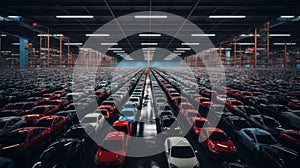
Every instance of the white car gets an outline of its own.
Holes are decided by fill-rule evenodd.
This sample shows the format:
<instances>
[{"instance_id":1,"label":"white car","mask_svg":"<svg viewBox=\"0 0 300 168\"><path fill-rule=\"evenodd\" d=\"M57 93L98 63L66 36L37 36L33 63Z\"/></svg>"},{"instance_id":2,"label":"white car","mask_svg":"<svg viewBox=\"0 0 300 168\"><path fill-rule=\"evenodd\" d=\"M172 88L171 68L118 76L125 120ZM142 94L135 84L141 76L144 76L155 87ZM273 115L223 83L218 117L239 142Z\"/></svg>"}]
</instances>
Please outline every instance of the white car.
<instances>
[{"instance_id":1,"label":"white car","mask_svg":"<svg viewBox=\"0 0 300 168\"><path fill-rule=\"evenodd\" d=\"M86 115L81 119L80 123L83 125L88 124L86 125L91 125L94 129L96 133L100 133L99 132L103 125L105 120L105 116L104 118L103 115L99 113L90 113Z\"/></svg>"},{"instance_id":2,"label":"white car","mask_svg":"<svg viewBox=\"0 0 300 168\"><path fill-rule=\"evenodd\" d=\"M170 137L166 139L164 145L165 152L169 168L196 168L200 167L200 164L195 154L198 151L194 151L194 150L191 145L186 138L182 137Z\"/></svg>"}]
</instances>

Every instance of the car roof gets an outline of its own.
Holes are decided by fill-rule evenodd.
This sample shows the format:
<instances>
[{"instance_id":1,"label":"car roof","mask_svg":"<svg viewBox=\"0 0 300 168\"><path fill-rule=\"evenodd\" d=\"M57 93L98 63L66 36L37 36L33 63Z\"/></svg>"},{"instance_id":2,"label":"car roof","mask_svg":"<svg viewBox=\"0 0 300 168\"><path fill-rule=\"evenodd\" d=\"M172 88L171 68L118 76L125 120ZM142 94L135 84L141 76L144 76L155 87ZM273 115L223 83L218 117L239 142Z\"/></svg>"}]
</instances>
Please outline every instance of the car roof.
<instances>
[{"instance_id":1,"label":"car roof","mask_svg":"<svg viewBox=\"0 0 300 168\"><path fill-rule=\"evenodd\" d=\"M123 126L128 125L130 121L126 120L116 120L113 124L113 126Z\"/></svg>"},{"instance_id":2,"label":"car roof","mask_svg":"<svg viewBox=\"0 0 300 168\"><path fill-rule=\"evenodd\" d=\"M204 127L203 129L207 130L209 132L215 132L224 133L224 131L222 129L213 127Z\"/></svg>"},{"instance_id":3,"label":"car roof","mask_svg":"<svg viewBox=\"0 0 300 168\"><path fill-rule=\"evenodd\" d=\"M248 130L254 134L257 135L272 135L270 133L264 130L257 128L245 128L241 130Z\"/></svg>"},{"instance_id":4,"label":"car roof","mask_svg":"<svg viewBox=\"0 0 300 168\"><path fill-rule=\"evenodd\" d=\"M83 117L97 117L102 115L99 113L90 113L88 114L87 114Z\"/></svg>"},{"instance_id":5,"label":"car roof","mask_svg":"<svg viewBox=\"0 0 300 168\"><path fill-rule=\"evenodd\" d=\"M0 118L0 121L7 121L17 118L23 118L21 117L14 116L10 116L8 117L4 117Z\"/></svg>"},{"instance_id":6,"label":"car roof","mask_svg":"<svg viewBox=\"0 0 300 168\"><path fill-rule=\"evenodd\" d=\"M186 138L182 137L170 137L166 139L170 141L170 145L173 146L191 146L189 142Z\"/></svg>"},{"instance_id":7,"label":"car roof","mask_svg":"<svg viewBox=\"0 0 300 168\"><path fill-rule=\"evenodd\" d=\"M123 132L117 131L113 131L115 132L110 132L106 135L105 140L119 140L124 138L125 133Z\"/></svg>"}]
</instances>

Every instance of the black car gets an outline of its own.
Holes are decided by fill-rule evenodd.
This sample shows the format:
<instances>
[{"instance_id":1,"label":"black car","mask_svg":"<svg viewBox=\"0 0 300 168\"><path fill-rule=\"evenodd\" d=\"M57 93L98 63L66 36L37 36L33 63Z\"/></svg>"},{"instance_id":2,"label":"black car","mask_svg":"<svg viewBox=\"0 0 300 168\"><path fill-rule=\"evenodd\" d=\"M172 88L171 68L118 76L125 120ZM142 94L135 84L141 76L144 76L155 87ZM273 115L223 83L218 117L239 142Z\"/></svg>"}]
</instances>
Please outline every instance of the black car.
<instances>
[{"instance_id":1,"label":"black car","mask_svg":"<svg viewBox=\"0 0 300 168\"><path fill-rule=\"evenodd\" d=\"M56 114L56 115L66 117L67 121L67 125L70 126L74 125L79 123L79 120L76 113L76 110L69 110L65 111L61 111L57 113Z\"/></svg>"},{"instance_id":2,"label":"black car","mask_svg":"<svg viewBox=\"0 0 300 168\"><path fill-rule=\"evenodd\" d=\"M59 167L68 168L79 167L83 167L83 162L82 162L84 154L83 149L84 148L81 141L77 139L63 138L62 138L50 144L46 150L41 154L37 162L36 162L32 168L50 168Z\"/></svg>"},{"instance_id":3,"label":"black car","mask_svg":"<svg viewBox=\"0 0 300 168\"><path fill-rule=\"evenodd\" d=\"M89 125L80 125L78 124L73 126L64 133L64 138L69 138L76 139L80 140L83 144L86 144L90 139L89 135L88 135L90 130L91 132L93 128Z\"/></svg>"},{"instance_id":4,"label":"black car","mask_svg":"<svg viewBox=\"0 0 300 168\"><path fill-rule=\"evenodd\" d=\"M267 146L262 146L259 152L260 166L260 167L265 168L263 167L282 168L291 168L298 167L294 165L297 165L299 162L300 157L299 153L296 152L288 148L282 146L271 145Z\"/></svg>"},{"instance_id":5,"label":"black car","mask_svg":"<svg viewBox=\"0 0 300 168\"><path fill-rule=\"evenodd\" d=\"M249 128L253 126L244 118L239 116L231 115L233 116L227 116L222 118L218 126L220 128L224 130L228 136L234 137L237 133L237 132L243 128Z\"/></svg>"}]
</instances>

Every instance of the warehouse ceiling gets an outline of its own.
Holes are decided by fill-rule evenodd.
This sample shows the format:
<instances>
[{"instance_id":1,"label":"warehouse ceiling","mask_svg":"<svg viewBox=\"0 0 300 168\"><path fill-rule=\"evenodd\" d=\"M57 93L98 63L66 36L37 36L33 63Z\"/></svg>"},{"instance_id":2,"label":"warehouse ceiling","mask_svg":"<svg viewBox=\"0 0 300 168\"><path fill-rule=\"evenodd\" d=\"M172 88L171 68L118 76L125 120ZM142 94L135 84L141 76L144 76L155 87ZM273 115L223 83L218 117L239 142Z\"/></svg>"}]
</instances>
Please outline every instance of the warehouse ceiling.
<instances>
[{"instance_id":1,"label":"warehouse ceiling","mask_svg":"<svg viewBox=\"0 0 300 168\"><path fill-rule=\"evenodd\" d=\"M256 26L259 32L265 23L270 22L271 26L270 33L279 34L291 34L291 37L271 37L271 43L280 42L293 42L297 43L296 47L300 44L299 40L300 36L300 22L296 20L279 20L280 16L285 15L300 16L300 8L297 1L291 1L287 0L283 1L247 0L148 0L62 0L11 0L0 3L0 16L4 17L9 16L22 16L21 22L0 22L0 33L9 35L3 39L3 50L16 49L17 47L10 44L14 42L18 42L18 36L27 38L34 44L38 45L39 39L36 34L49 32L62 34L70 38L72 42L77 42L84 43L88 38L85 34L91 34L103 25L107 23L115 18L135 12L148 11L160 11L175 14L187 19L195 24L207 34L215 34L215 37L209 37L215 46L218 47L220 42L231 40L235 36L239 39L241 34L249 34L253 33ZM143 47L139 45L143 41L159 43L157 47L169 49L171 51L179 47L183 47L181 40L175 40L171 37L166 36L146 38L141 38L136 35L125 40L121 40L116 47L122 48L129 54ZM91 15L95 17L91 19L59 19L55 17L58 15ZM208 17L212 15L246 15L245 19L212 19ZM253 42L253 38L245 38L238 40L241 42ZM187 51L181 56L187 56L194 53L191 51ZM52 40L52 45L58 45L59 41ZM78 47L71 47L75 52L78 51ZM118 56L112 52L108 52L109 55ZM32 25L37 22L37 26Z\"/></svg>"}]
</instances>

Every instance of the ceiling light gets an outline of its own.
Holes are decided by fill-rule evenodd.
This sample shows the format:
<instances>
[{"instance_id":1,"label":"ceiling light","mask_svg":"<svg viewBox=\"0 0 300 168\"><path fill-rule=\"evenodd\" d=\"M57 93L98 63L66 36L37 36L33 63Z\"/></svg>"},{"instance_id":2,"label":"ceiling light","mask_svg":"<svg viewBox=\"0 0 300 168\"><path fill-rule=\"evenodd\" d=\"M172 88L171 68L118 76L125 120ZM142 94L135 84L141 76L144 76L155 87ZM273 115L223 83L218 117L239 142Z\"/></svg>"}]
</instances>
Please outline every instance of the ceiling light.
<instances>
[{"instance_id":1,"label":"ceiling light","mask_svg":"<svg viewBox=\"0 0 300 168\"><path fill-rule=\"evenodd\" d=\"M254 43L235 43L237 45L254 45ZM234 43L230 43L233 44L234 44Z\"/></svg>"},{"instance_id":2,"label":"ceiling light","mask_svg":"<svg viewBox=\"0 0 300 168\"><path fill-rule=\"evenodd\" d=\"M50 34L39 34L36 36L41 37L53 36Z\"/></svg>"},{"instance_id":3,"label":"ceiling light","mask_svg":"<svg viewBox=\"0 0 300 168\"><path fill-rule=\"evenodd\" d=\"M20 45L20 43L11 43L11 45Z\"/></svg>"},{"instance_id":4,"label":"ceiling light","mask_svg":"<svg viewBox=\"0 0 300 168\"><path fill-rule=\"evenodd\" d=\"M235 15L237 16L231 15L226 16L228 15L216 15L212 16L209 16L209 18L214 19L242 19L247 17L244 15L239 15L241 16Z\"/></svg>"},{"instance_id":5,"label":"ceiling light","mask_svg":"<svg viewBox=\"0 0 300 168\"><path fill-rule=\"evenodd\" d=\"M91 37L108 37L111 35L109 34L87 34L84 36Z\"/></svg>"},{"instance_id":6,"label":"ceiling light","mask_svg":"<svg viewBox=\"0 0 300 168\"><path fill-rule=\"evenodd\" d=\"M174 51L174 53L184 53L186 51Z\"/></svg>"},{"instance_id":7,"label":"ceiling light","mask_svg":"<svg viewBox=\"0 0 300 168\"><path fill-rule=\"evenodd\" d=\"M268 36L273 37L290 37L292 35L290 34L271 34Z\"/></svg>"},{"instance_id":8,"label":"ceiling light","mask_svg":"<svg viewBox=\"0 0 300 168\"><path fill-rule=\"evenodd\" d=\"M125 51L112 51L115 53L125 53Z\"/></svg>"},{"instance_id":9,"label":"ceiling light","mask_svg":"<svg viewBox=\"0 0 300 168\"><path fill-rule=\"evenodd\" d=\"M216 35L214 34L191 34L192 37L213 37Z\"/></svg>"},{"instance_id":10,"label":"ceiling light","mask_svg":"<svg viewBox=\"0 0 300 168\"><path fill-rule=\"evenodd\" d=\"M141 43L141 45L158 45L158 43Z\"/></svg>"},{"instance_id":11,"label":"ceiling light","mask_svg":"<svg viewBox=\"0 0 300 168\"><path fill-rule=\"evenodd\" d=\"M296 43L273 43L273 45L296 45Z\"/></svg>"},{"instance_id":12,"label":"ceiling light","mask_svg":"<svg viewBox=\"0 0 300 168\"><path fill-rule=\"evenodd\" d=\"M54 34L51 36L59 37L63 37L65 35L61 34Z\"/></svg>"},{"instance_id":13,"label":"ceiling light","mask_svg":"<svg viewBox=\"0 0 300 168\"><path fill-rule=\"evenodd\" d=\"M108 45L109 46L118 45L118 43L101 43L101 45Z\"/></svg>"},{"instance_id":14,"label":"ceiling light","mask_svg":"<svg viewBox=\"0 0 300 168\"><path fill-rule=\"evenodd\" d=\"M155 48L141 48L144 50L152 50L152 51L157 49Z\"/></svg>"},{"instance_id":15,"label":"ceiling light","mask_svg":"<svg viewBox=\"0 0 300 168\"><path fill-rule=\"evenodd\" d=\"M161 16L157 15L155 16L145 15L142 15L138 16L134 16L134 18L139 19L151 19L149 18L154 19L165 19L168 17L166 16Z\"/></svg>"},{"instance_id":16,"label":"ceiling light","mask_svg":"<svg viewBox=\"0 0 300 168\"><path fill-rule=\"evenodd\" d=\"M287 19L294 18L296 16L288 15L284 15L286 16L281 16L281 18Z\"/></svg>"},{"instance_id":17,"label":"ceiling light","mask_svg":"<svg viewBox=\"0 0 300 168\"><path fill-rule=\"evenodd\" d=\"M188 46L195 45L199 45L201 43L183 43L180 45L190 45Z\"/></svg>"},{"instance_id":18,"label":"ceiling light","mask_svg":"<svg viewBox=\"0 0 300 168\"><path fill-rule=\"evenodd\" d=\"M140 37L161 37L161 34L139 34Z\"/></svg>"},{"instance_id":19,"label":"ceiling light","mask_svg":"<svg viewBox=\"0 0 300 168\"><path fill-rule=\"evenodd\" d=\"M5 34L1 34L0 36L2 37L6 37L8 35Z\"/></svg>"},{"instance_id":20,"label":"ceiling light","mask_svg":"<svg viewBox=\"0 0 300 168\"><path fill-rule=\"evenodd\" d=\"M70 45L75 46L82 45L84 43L64 43L64 45L69 45L72 46Z\"/></svg>"},{"instance_id":21,"label":"ceiling light","mask_svg":"<svg viewBox=\"0 0 300 168\"><path fill-rule=\"evenodd\" d=\"M118 50L122 50L122 48L109 48L107 49L113 51Z\"/></svg>"},{"instance_id":22,"label":"ceiling light","mask_svg":"<svg viewBox=\"0 0 300 168\"><path fill-rule=\"evenodd\" d=\"M242 34L239 36L244 37L254 37L254 34ZM260 37L260 34L257 34L257 37Z\"/></svg>"},{"instance_id":23,"label":"ceiling light","mask_svg":"<svg viewBox=\"0 0 300 168\"><path fill-rule=\"evenodd\" d=\"M178 48L175 50L191 50L191 48Z\"/></svg>"},{"instance_id":24,"label":"ceiling light","mask_svg":"<svg viewBox=\"0 0 300 168\"><path fill-rule=\"evenodd\" d=\"M56 16L56 18L61 19L85 19L94 18L94 16L88 15L58 15L60 16Z\"/></svg>"}]
</instances>

